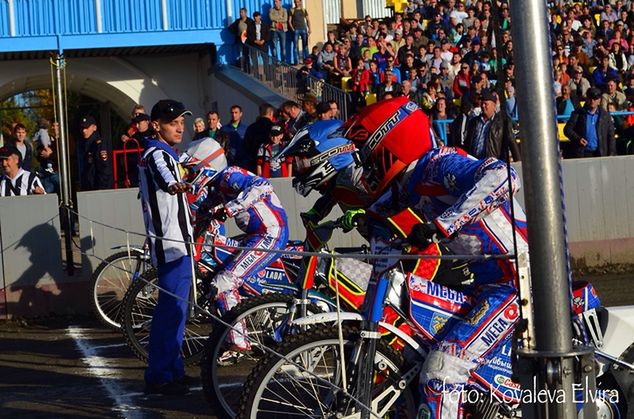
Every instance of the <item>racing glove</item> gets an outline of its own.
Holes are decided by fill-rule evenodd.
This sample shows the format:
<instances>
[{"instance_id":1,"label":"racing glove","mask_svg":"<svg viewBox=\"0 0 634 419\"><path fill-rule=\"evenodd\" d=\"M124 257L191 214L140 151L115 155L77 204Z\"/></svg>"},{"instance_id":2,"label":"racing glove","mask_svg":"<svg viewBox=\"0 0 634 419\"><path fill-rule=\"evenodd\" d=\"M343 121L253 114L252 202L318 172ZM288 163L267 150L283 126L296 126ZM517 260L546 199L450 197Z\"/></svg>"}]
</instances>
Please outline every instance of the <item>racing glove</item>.
<instances>
[{"instance_id":1,"label":"racing glove","mask_svg":"<svg viewBox=\"0 0 634 419\"><path fill-rule=\"evenodd\" d=\"M364 209L356 209L354 210L348 210L343 216L341 220L341 225L345 232L349 232L355 228L360 220L365 217L365 213L366 213Z\"/></svg>"},{"instance_id":2,"label":"racing glove","mask_svg":"<svg viewBox=\"0 0 634 419\"><path fill-rule=\"evenodd\" d=\"M226 210L223 206L212 213L212 218L221 222L225 222L227 218L229 218Z\"/></svg>"},{"instance_id":3,"label":"racing glove","mask_svg":"<svg viewBox=\"0 0 634 419\"><path fill-rule=\"evenodd\" d=\"M412 230L408 236L408 242L414 246L419 248L423 248L427 246L433 242L438 242L440 237L442 237L442 233L440 231L434 223L421 223L415 225Z\"/></svg>"}]
</instances>

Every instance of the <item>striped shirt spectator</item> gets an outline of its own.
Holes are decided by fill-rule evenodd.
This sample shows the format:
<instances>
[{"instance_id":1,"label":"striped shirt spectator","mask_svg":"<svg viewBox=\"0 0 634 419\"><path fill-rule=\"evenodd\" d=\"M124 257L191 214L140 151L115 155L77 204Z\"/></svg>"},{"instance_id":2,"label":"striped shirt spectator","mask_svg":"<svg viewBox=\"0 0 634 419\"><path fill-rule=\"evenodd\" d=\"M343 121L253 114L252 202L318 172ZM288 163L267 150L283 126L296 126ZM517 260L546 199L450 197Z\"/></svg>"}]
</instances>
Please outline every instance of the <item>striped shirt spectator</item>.
<instances>
[{"instance_id":1,"label":"striped shirt spectator","mask_svg":"<svg viewBox=\"0 0 634 419\"><path fill-rule=\"evenodd\" d=\"M45 194L42 184L36 174L23 170L20 166L22 161L21 153L17 148L10 146L0 147L0 160L4 174L0 178L0 196L2 197L31 195L36 194Z\"/></svg>"}]
</instances>

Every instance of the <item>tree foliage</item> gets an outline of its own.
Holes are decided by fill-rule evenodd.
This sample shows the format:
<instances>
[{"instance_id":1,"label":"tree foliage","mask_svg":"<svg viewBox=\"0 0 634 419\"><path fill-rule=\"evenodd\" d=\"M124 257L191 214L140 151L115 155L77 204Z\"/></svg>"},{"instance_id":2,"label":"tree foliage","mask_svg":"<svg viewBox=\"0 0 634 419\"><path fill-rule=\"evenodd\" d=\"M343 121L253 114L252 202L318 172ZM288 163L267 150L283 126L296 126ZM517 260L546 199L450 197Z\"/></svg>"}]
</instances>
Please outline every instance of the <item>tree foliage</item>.
<instances>
[{"instance_id":1,"label":"tree foliage","mask_svg":"<svg viewBox=\"0 0 634 419\"><path fill-rule=\"evenodd\" d=\"M0 102L0 119L2 126L2 133L5 138L10 135L12 127L18 122L26 126L28 135L31 136L37 131L39 122L42 118L51 122L57 119L58 112L57 107L57 99L54 95L52 89L35 89L17 94ZM67 109L73 109L79 103L80 95L72 92L68 92L67 97Z\"/></svg>"}]
</instances>

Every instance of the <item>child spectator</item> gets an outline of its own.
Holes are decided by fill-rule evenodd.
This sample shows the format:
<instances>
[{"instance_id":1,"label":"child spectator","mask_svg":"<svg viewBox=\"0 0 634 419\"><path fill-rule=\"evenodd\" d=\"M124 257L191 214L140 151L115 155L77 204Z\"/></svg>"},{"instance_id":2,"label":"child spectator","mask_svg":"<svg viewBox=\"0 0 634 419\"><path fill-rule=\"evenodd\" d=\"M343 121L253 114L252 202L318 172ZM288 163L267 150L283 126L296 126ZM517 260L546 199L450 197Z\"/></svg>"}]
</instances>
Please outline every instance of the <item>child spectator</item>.
<instances>
[{"instance_id":1,"label":"child spectator","mask_svg":"<svg viewBox=\"0 0 634 419\"><path fill-rule=\"evenodd\" d=\"M137 131L137 126L134 120L135 117L141 114L145 114L145 109L143 105L137 104L133 108L131 114L131 120L127 128L125 133L121 135L120 139L124 143L130 139Z\"/></svg>"},{"instance_id":2,"label":"child spectator","mask_svg":"<svg viewBox=\"0 0 634 419\"><path fill-rule=\"evenodd\" d=\"M287 177L292 176L292 158L289 156L281 162L276 158L283 149L285 145L283 141L284 135L284 130L282 125L276 123L272 125L269 135L269 141L261 145L258 151L257 168L257 175L268 178Z\"/></svg>"},{"instance_id":3,"label":"child spectator","mask_svg":"<svg viewBox=\"0 0 634 419\"><path fill-rule=\"evenodd\" d=\"M313 77L319 80L323 80L325 75L322 71L317 70L314 66L313 58L309 57L304 60L304 64L298 71L296 76L297 82L297 93L300 94L308 93L310 89L310 85L309 78Z\"/></svg>"}]
</instances>

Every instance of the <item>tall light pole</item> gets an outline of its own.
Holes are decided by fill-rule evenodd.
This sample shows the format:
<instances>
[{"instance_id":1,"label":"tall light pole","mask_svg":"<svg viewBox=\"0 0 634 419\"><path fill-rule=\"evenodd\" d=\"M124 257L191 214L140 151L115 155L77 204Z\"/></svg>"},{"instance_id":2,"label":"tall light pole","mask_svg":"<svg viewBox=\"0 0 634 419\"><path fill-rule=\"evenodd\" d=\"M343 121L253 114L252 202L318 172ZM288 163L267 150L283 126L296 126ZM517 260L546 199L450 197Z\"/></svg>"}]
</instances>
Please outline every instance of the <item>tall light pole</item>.
<instances>
[{"instance_id":1,"label":"tall light pole","mask_svg":"<svg viewBox=\"0 0 634 419\"><path fill-rule=\"evenodd\" d=\"M571 315L570 270L568 262L562 185L556 119L546 1L542 0L510 0L510 8L512 21L511 28L515 48L514 59L517 70L516 79L522 153L522 167L529 236L530 276L532 295L532 317L534 321L530 328L535 337L528 346L518 351L520 382L523 390L540 394L561 395L557 399L524 403L522 409L523 417L534 418L572 419L577 417L573 387L576 377L591 378L593 391L592 357L591 349L573 347ZM596 409L586 406L583 418L596 417ZM582 389L586 383L581 381Z\"/></svg>"},{"instance_id":2,"label":"tall light pole","mask_svg":"<svg viewBox=\"0 0 634 419\"><path fill-rule=\"evenodd\" d=\"M59 159L60 165L60 187L63 207L62 214L64 221L64 228L66 255L66 265L67 273L72 276L74 273L74 265L72 249L72 219L71 208L72 204L71 197L70 180L68 162L68 153L66 133L66 118L67 118L64 100L64 92L62 88L62 71L65 66L65 61L62 53L60 51L55 57L57 101L59 132L59 151L61 155Z\"/></svg>"}]
</instances>

